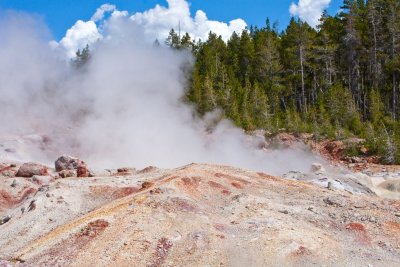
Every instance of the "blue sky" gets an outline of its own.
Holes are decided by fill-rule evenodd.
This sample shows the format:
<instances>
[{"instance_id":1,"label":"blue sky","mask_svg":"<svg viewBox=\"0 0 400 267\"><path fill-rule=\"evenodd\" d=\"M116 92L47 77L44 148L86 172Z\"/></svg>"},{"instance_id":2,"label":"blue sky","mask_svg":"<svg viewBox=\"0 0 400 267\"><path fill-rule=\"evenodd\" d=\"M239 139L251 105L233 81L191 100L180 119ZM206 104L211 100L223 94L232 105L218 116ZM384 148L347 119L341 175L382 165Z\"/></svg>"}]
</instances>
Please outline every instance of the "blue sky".
<instances>
[{"instance_id":1,"label":"blue sky","mask_svg":"<svg viewBox=\"0 0 400 267\"><path fill-rule=\"evenodd\" d=\"M89 20L98 7L105 3L115 4L119 10L126 10L131 13L142 12L151 8L158 4L166 6L168 2L157 0L64 0L0 0L0 9L10 9L23 11L40 15L44 20L50 29L55 39L58 40L64 36L67 29L71 27L78 19ZM227 22L233 19L240 18L244 19L249 25L254 25L263 26L267 17L274 21L278 21L281 29L285 27L291 17L289 9L292 2L298 2L298 0L194 0L190 0L192 16L199 9L203 10L207 15L209 19ZM328 11L333 14L338 10L343 0L332 0Z\"/></svg>"}]
</instances>

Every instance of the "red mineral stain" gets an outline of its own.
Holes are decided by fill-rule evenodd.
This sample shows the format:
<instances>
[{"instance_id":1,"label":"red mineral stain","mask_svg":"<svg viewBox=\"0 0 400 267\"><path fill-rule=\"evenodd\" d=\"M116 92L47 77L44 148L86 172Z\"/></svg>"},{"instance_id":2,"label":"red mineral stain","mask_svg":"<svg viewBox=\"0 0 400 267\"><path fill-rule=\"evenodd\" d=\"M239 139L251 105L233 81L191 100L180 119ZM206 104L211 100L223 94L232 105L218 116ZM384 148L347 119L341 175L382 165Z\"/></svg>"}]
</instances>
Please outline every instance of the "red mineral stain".
<instances>
[{"instance_id":1,"label":"red mineral stain","mask_svg":"<svg viewBox=\"0 0 400 267\"><path fill-rule=\"evenodd\" d=\"M353 233L355 240L356 241L360 243L365 245L369 245L371 242L370 238L364 225L360 223L354 222L347 224L345 228L352 233Z\"/></svg>"},{"instance_id":2,"label":"red mineral stain","mask_svg":"<svg viewBox=\"0 0 400 267\"><path fill-rule=\"evenodd\" d=\"M90 188L90 192L93 197L103 197L108 198L112 200L118 199L132 194L140 191L139 188L135 187L125 187L121 188L109 186L91 186Z\"/></svg>"},{"instance_id":3,"label":"red mineral stain","mask_svg":"<svg viewBox=\"0 0 400 267\"><path fill-rule=\"evenodd\" d=\"M391 232L398 232L399 234L400 230L400 223L395 222L391 221L385 223L385 229Z\"/></svg>"},{"instance_id":4,"label":"red mineral stain","mask_svg":"<svg viewBox=\"0 0 400 267\"><path fill-rule=\"evenodd\" d=\"M0 166L0 174L6 171L11 170L12 170L12 167L11 166L3 167L5 166Z\"/></svg>"},{"instance_id":5,"label":"red mineral stain","mask_svg":"<svg viewBox=\"0 0 400 267\"><path fill-rule=\"evenodd\" d=\"M80 231L79 236L85 236L94 237L98 235L104 231L109 225L109 224L107 221L100 219L92 222L91 222Z\"/></svg>"},{"instance_id":6,"label":"red mineral stain","mask_svg":"<svg viewBox=\"0 0 400 267\"><path fill-rule=\"evenodd\" d=\"M243 185L237 182L232 182L231 185L236 188L239 189L243 189Z\"/></svg>"},{"instance_id":7,"label":"red mineral stain","mask_svg":"<svg viewBox=\"0 0 400 267\"><path fill-rule=\"evenodd\" d=\"M299 247L295 252L296 255L302 256L306 255L310 255L312 254L310 250L307 248L303 246L299 246Z\"/></svg>"},{"instance_id":8,"label":"red mineral stain","mask_svg":"<svg viewBox=\"0 0 400 267\"><path fill-rule=\"evenodd\" d=\"M116 190L115 191L112 195L112 198L115 199L123 198L124 197L132 194L135 193L139 192L139 189L135 187L123 187L125 188L120 188Z\"/></svg>"},{"instance_id":9,"label":"red mineral stain","mask_svg":"<svg viewBox=\"0 0 400 267\"><path fill-rule=\"evenodd\" d=\"M86 166L85 165L81 165L77 167L77 177L84 178L90 177L89 176L89 172Z\"/></svg>"},{"instance_id":10,"label":"red mineral stain","mask_svg":"<svg viewBox=\"0 0 400 267\"><path fill-rule=\"evenodd\" d=\"M185 186L191 186L192 184L192 182L190 178L186 177L180 179L183 181L183 182Z\"/></svg>"},{"instance_id":11,"label":"red mineral stain","mask_svg":"<svg viewBox=\"0 0 400 267\"><path fill-rule=\"evenodd\" d=\"M234 176L221 173L214 173L215 177L220 178L226 179L226 180L230 181L234 181L239 182L246 185L251 184L250 182L238 177Z\"/></svg>"},{"instance_id":12,"label":"red mineral stain","mask_svg":"<svg viewBox=\"0 0 400 267\"><path fill-rule=\"evenodd\" d=\"M180 198L179 198L176 197L171 199L172 204L174 209L179 211L190 212L194 212L198 210L198 209L195 205L191 203L187 200Z\"/></svg>"},{"instance_id":13,"label":"red mineral stain","mask_svg":"<svg viewBox=\"0 0 400 267\"><path fill-rule=\"evenodd\" d=\"M8 191L0 190L0 209L3 208L11 208L16 206L20 204L31 195L35 193L37 190L33 188L25 188L20 194L20 195L13 197L10 193L6 192Z\"/></svg>"},{"instance_id":14,"label":"red mineral stain","mask_svg":"<svg viewBox=\"0 0 400 267\"><path fill-rule=\"evenodd\" d=\"M211 187L219 189L225 189L225 187L220 184L213 181L209 181L208 183Z\"/></svg>"},{"instance_id":15,"label":"red mineral stain","mask_svg":"<svg viewBox=\"0 0 400 267\"><path fill-rule=\"evenodd\" d=\"M225 195L229 195L232 193L228 190L225 189L220 192L223 192L221 193Z\"/></svg>"},{"instance_id":16,"label":"red mineral stain","mask_svg":"<svg viewBox=\"0 0 400 267\"><path fill-rule=\"evenodd\" d=\"M183 181L183 185L189 187L196 189L199 186L200 182L200 178L194 177L191 178L185 177L180 179Z\"/></svg>"},{"instance_id":17,"label":"red mineral stain","mask_svg":"<svg viewBox=\"0 0 400 267\"><path fill-rule=\"evenodd\" d=\"M365 226L363 224L359 223L352 222L352 223L347 224L346 227L347 230L363 232L366 232Z\"/></svg>"},{"instance_id":18,"label":"red mineral stain","mask_svg":"<svg viewBox=\"0 0 400 267\"><path fill-rule=\"evenodd\" d=\"M173 243L169 240L167 238L163 237L164 238L159 239L157 245L156 250L153 254L154 258L154 262L150 265L148 266L153 267L161 267L165 261L173 245Z\"/></svg>"},{"instance_id":19,"label":"red mineral stain","mask_svg":"<svg viewBox=\"0 0 400 267\"><path fill-rule=\"evenodd\" d=\"M182 190L188 193L189 195L197 197L200 197L200 192L198 189L200 185L201 178L197 177L183 177L179 179L177 179L174 184Z\"/></svg>"},{"instance_id":20,"label":"red mineral stain","mask_svg":"<svg viewBox=\"0 0 400 267\"><path fill-rule=\"evenodd\" d=\"M213 181L209 181L208 183L210 186L211 187L217 189L222 189L221 193L225 195L230 195L231 193L226 187L218 183Z\"/></svg>"}]
</instances>

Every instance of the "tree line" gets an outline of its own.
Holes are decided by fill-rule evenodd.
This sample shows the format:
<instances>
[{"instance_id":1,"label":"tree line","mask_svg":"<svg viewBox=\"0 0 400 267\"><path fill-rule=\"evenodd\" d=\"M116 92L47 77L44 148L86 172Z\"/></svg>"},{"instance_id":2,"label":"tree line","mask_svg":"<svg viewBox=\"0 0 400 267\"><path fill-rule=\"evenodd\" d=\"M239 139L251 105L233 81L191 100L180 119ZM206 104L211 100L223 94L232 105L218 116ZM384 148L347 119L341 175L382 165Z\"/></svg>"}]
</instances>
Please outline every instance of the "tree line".
<instances>
[{"instance_id":1,"label":"tree line","mask_svg":"<svg viewBox=\"0 0 400 267\"><path fill-rule=\"evenodd\" d=\"M315 133L316 137L343 139L353 136L364 138L370 153L382 156L383 161L389 163L400 163L400 109L399 105L400 69L400 0L345 0L341 12L333 16L324 11L317 28L312 27L300 19L292 18L286 29L281 32L267 19L264 27L251 27L240 33L233 33L227 42L223 42L222 37L210 32L207 40L194 42L187 33L182 36L172 29L165 43L174 49L189 50L193 53L195 60L187 90L187 100L195 104L200 115L218 109L238 126L248 131L264 129L271 133L282 131Z\"/></svg>"}]
</instances>

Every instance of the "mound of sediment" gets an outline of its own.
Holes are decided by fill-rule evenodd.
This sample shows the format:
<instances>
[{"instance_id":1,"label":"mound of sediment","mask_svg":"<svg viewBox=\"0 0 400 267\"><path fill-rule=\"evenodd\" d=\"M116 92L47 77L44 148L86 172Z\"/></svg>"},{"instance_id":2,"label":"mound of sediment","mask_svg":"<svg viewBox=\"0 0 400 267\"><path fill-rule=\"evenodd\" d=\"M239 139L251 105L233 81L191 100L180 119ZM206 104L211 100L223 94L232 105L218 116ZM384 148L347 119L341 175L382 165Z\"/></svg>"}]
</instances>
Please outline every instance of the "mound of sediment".
<instances>
[{"instance_id":1,"label":"mound of sediment","mask_svg":"<svg viewBox=\"0 0 400 267\"><path fill-rule=\"evenodd\" d=\"M10 216L10 220L0 226L0 258L12 263L22 262L30 266L323 266L400 266L400 201L384 200L368 194L354 194L344 191L326 189L306 182L289 180L260 173L222 166L206 165L191 165L173 170L162 170L150 167L147 171L136 171L132 169L128 172L110 171L108 175L98 177L57 179L45 186L40 186L27 179L16 178L16 186L10 187L13 178L2 177L1 193L9 191L13 201L4 207L3 216ZM32 193L24 193L28 188L32 188Z\"/></svg>"}]
</instances>

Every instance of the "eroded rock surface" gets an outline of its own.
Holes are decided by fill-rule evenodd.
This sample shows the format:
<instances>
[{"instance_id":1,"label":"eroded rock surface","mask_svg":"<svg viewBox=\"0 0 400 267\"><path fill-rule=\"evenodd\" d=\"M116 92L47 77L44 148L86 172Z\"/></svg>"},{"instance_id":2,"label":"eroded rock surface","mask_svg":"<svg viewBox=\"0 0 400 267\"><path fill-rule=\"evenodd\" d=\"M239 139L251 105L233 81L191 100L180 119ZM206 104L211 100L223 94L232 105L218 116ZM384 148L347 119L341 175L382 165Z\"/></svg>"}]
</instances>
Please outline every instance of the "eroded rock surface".
<instances>
[{"instance_id":1,"label":"eroded rock surface","mask_svg":"<svg viewBox=\"0 0 400 267\"><path fill-rule=\"evenodd\" d=\"M3 211L4 216L11 216L10 220L0 226L0 258L9 265L18 260L29 266L237 266L400 266L400 201L383 199L363 191L356 193L336 189L332 190L306 181L288 180L263 173L222 166L194 164L173 170L149 168L144 172L116 171L103 176L84 178L68 178L56 180L44 187L24 179L17 178L17 189L7 184L7 188L16 194L24 187L33 186L38 193L28 195Z\"/></svg>"},{"instance_id":2,"label":"eroded rock surface","mask_svg":"<svg viewBox=\"0 0 400 267\"><path fill-rule=\"evenodd\" d=\"M16 174L17 177L23 177L27 178L32 177L36 175L40 176L44 176L48 174L48 168L45 166L41 164L35 163L24 163L18 170Z\"/></svg>"},{"instance_id":3,"label":"eroded rock surface","mask_svg":"<svg viewBox=\"0 0 400 267\"><path fill-rule=\"evenodd\" d=\"M71 176L75 175L78 177L89 177L89 171L87 166L85 162L79 159L64 155L59 158L55 161L55 170L60 173L60 177L64 178L69 177L73 177Z\"/></svg>"}]
</instances>

